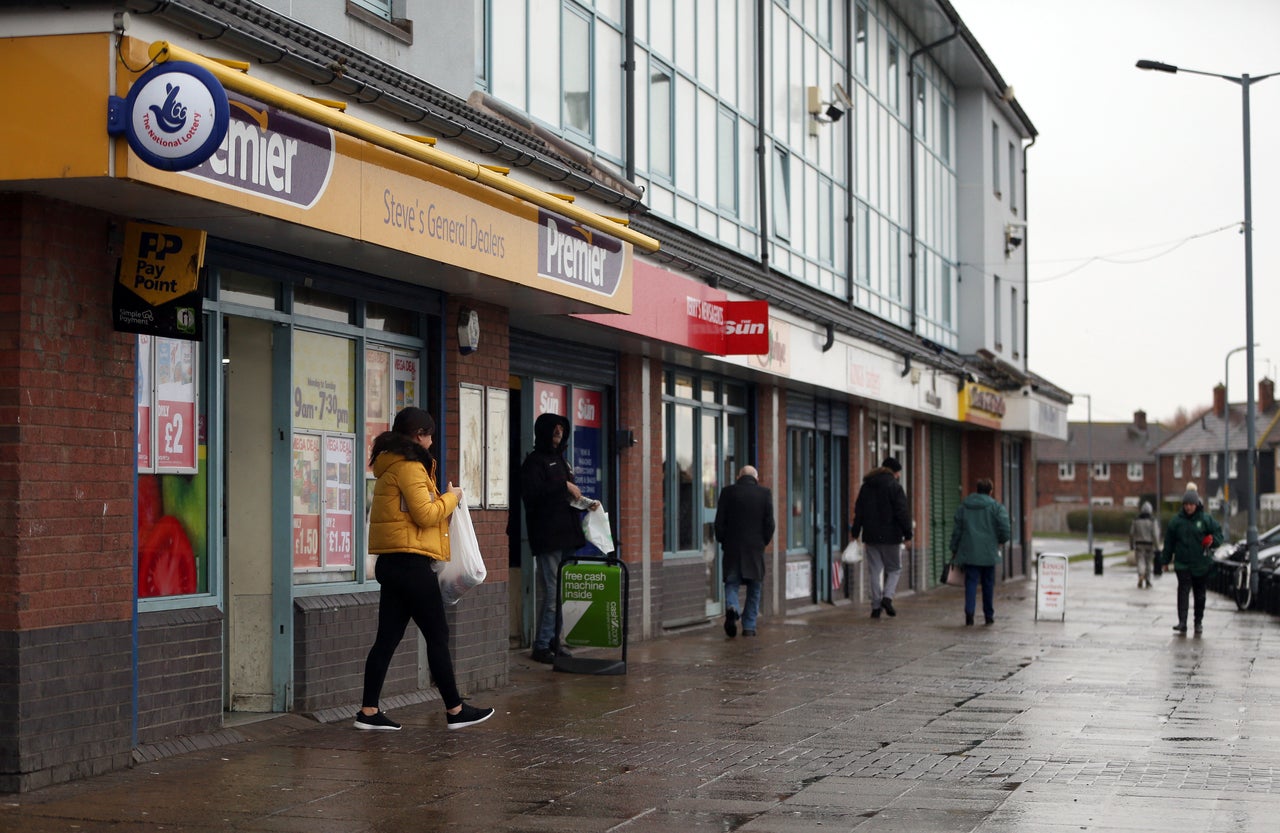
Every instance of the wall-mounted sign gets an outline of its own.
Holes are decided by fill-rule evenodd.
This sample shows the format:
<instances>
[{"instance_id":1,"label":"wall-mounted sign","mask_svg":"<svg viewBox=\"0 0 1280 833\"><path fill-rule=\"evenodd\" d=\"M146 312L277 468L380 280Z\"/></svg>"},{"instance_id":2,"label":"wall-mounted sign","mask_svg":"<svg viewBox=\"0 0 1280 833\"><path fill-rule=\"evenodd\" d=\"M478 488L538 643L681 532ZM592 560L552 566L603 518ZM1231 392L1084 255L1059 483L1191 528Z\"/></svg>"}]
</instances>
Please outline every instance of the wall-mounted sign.
<instances>
[{"instance_id":1,"label":"wall-mounted sign","mask_svg":"<svg viewBox=\"0 0 1280 833\"><path fill-rule=\"evenodd\" d=\"M203 265L206 236L204 231L130 222L126 224L123 248L113 295L113 318L116 330L197 341L202 339L202 301L199 289L200 271Z\"/></svg>"},{"instance_id":2,"label":"wall-mounted sign","mask_svg":"<svg viewBox=\"0 0 1280 833\"><path fill-rule=\"evenodd\" d=\"M123 133L134 152L149 165L166 171L181 171L198 166L210 157L223 141L227 133L229 118L228 99L225 91L212 73L197 65L185 62L167 62L149 70L134 83L121 108L119 98L113 98L109 105L108 132L114 135Z\"/></svg>"},{"instance_id":3,"label":"wall-mounted sign","mask_svg":"<svg viewBox=\"0 0 1280 833\"><path fill-rule=\"evenodd\" d=\"M621 241L543 210L539 210L538 259L538 275L560 281L611 296L616 293L620 285L626 259ZM479 234L492 236L492 230L480 230ZM474 229L470 236L475 237L477 233Z\"/></svg>"},{"instance_id":4,"label":"wall-mounted sign","mask_svg":"<svg viewBox=\"0 0 1280 833\"><path fill-rule=\"evenodd\" d=\"M960 421L997 429L1001 428L1006 408L1006 403L1003 394L987 386L974 382L968 382L959 395L959 416Z\"/></svg>"},{"instance_id":5,"label":"wall-mounted sign","mask_svg":"<svg viewBox=\"0 0 1280 833\"><path fill-rule=\"evenodd\" d=\"M769 353L771 348L769 332L769 307L767 301L727 301L722 304L724 312L722 355L764 355Z\"/></svg>"},{"instance_id":6,"label":"wall-mounted sign","mask_svg":"<svg viewBox=\"0 0 1280 833\"><path fill-rule=\"evenodd\" d=\"M232 94L228 96L230 117L225 138L205 161L186 173L244 193L265 197L291 206L310 208L317 203L331 180L337 155L334 134L327 128L249 98Z\"/></svg>"}]
</instances>

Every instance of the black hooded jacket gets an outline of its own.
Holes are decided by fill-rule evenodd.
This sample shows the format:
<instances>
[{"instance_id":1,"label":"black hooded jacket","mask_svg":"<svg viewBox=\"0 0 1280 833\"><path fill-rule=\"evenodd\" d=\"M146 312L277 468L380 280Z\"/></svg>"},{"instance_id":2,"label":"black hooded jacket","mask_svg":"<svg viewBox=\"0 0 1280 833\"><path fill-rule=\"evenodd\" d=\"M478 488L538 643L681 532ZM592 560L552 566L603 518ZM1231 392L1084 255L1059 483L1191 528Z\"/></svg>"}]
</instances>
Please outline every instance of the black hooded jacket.
<instances>
[{"instance_id":1,"label":"black hooded jacket","mask_svg":"<svg viewBox=\"0 0 1280 833\"><path fill-rule=\"evenodd\" d=\"M855 539L860 535L865 544L899 544L912 538L912 530L909 506L903 487L890 469L881 467L873 470L865 476L855 502L853 520L851 526L851 537Z\"/></svg>"},{"instance_id":2,"label":"black hooded jacket","mask_svg":"<svg viewBox=\"0 0 1280 833\"><path fill-rule=\"evenodd\" d=\"M586 542L582 529L580 512L570 505L571 496L566 484L574 481L572 467L564 456L570 429L568 419L556 414L542 414L536 419L534 427L534 448L526 457L521 468L521 495L531 550L535 555L583 547ZM563 428L563 438L559 448L554 447L552 436L557 423Z\"/></svg>"}]
</instances>

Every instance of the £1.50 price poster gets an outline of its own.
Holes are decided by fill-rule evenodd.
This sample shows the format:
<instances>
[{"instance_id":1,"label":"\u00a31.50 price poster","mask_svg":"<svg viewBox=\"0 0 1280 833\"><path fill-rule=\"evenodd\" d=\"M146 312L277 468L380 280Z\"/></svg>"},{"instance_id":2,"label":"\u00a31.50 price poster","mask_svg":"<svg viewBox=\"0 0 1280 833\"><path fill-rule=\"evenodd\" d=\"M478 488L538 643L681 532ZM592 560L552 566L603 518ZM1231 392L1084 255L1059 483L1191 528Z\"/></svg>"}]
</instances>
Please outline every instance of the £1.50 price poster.
<instances>
[{"instance_id":1,"label":"\u00a31.50 price poster","mask_svg":"<svg viewBox=\"0 0 1280 833\"><path fill-rule=\"evenodd\" d=\"M197 390L197 342L159 337L154 339L155 406L152 414L155 421L155 446L153 450L155 471L169 473L197 473L197 438L196 434Z\"/></svg>"}]
</instances>

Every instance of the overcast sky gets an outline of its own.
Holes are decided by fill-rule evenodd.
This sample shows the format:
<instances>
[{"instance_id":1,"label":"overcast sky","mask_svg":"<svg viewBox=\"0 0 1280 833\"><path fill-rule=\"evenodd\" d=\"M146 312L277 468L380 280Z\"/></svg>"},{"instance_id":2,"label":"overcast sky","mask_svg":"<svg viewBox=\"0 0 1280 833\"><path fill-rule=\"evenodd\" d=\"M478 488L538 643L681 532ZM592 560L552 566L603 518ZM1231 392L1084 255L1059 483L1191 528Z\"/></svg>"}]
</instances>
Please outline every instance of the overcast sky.
<instances>
[{"instance_id":1,"label":"overcast sky","mask_svg":"<svg viewBox=\"0 0 1280 833\"><path fill-rule=\"evenodd\" d=\"M1280 72L1280 0L951 0L1015 94L1040 134L1028 155L1029 368L1070 392L1090 394L1094 421L1129 421L1140 408L1153 420L1168 421L1181 406L1189 411L1211 404L1213 387L1222 381L1227 352L1246 343L1241 85L1221 79L1137 70L1134 62L1143 58L1234 77ZM1280 364L1280 76L1251 85L1255 379L1276 378ZM1234 403L1246 401L1246 354L1243 350L1230 358L1229 396ZM1086 419L1086 399L1078 396L1068 415L1073 421Z\"/></svg>"}]
</instances>

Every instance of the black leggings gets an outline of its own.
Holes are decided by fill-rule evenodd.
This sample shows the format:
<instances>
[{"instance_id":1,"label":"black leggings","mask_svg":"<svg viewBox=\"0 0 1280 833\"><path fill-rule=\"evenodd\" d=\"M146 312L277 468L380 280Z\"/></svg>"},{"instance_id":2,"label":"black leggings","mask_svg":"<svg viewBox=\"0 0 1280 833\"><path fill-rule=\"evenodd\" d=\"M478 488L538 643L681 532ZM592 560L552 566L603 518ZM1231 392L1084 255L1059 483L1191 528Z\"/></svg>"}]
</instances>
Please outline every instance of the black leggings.
<instances>
[{"instance_id":1,"label":"black leggings","mask_svg":"<svg viewBox=\"0 0 1280 833\"><path fill-rule=\"evenodd\" d=\"M375 566L375 576L381 587L377 636L366 661L362 706L378 707L381 690L393 656L406 630L411 618L425 637L429 669L447 710L463 704L455 680L449 648L449 630L437 576L433 569L434 559L421 555L409 553L389 553L378 556Z\"/></svg>"},{"instance_id":2,"label":"black leggings","mask_svg":"<svg viewBox=\"0 0 1280 833\"><path fill-rule=\"evenodd\" d=\"M1177 609L1179 622L1185 624L1187 620L1189 595L1193 595L1194 605L1194 623L1202 622L1205 607L1206 597L1207 576L1193 576L1188 570L1177 570Z\"/></svg>"}]
</instances>

